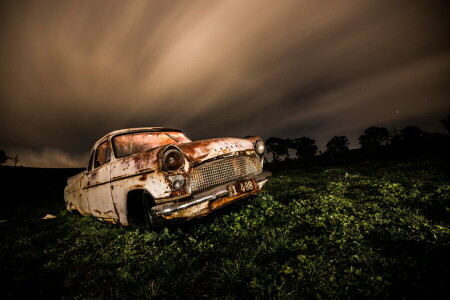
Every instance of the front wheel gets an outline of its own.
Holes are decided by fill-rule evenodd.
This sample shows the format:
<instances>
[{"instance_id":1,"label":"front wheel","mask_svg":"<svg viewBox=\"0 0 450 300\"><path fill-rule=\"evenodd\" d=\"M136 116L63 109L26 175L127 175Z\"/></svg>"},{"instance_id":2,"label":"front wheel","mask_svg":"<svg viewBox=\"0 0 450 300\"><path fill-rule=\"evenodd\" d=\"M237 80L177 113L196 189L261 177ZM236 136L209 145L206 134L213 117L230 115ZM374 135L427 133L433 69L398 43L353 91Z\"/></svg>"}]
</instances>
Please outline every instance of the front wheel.
<instances>
[{"instance_id":1,"label":"front wheel","mask_svg":"<svg viewBox=\"0 0 450 300\"><path fill-rule=\"evenodd\" d=\"M151 208L156 205L153 199L153 198L148 192L144 191L142 194L142 203L144 224L147 228L157 230L163 228L165 225L165 219L157 215L153 212Z\"/></svg>"}]
</instances>

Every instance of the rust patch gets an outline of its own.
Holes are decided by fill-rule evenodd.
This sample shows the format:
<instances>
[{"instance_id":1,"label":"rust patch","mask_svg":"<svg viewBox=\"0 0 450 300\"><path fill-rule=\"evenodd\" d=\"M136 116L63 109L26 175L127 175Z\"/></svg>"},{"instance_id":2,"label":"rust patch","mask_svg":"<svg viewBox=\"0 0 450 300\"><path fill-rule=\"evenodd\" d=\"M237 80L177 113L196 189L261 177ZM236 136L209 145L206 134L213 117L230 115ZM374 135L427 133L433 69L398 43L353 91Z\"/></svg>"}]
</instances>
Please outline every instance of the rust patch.
<instances>
[{"instance_id":1,"label":"rust patch","mask_svg":"<svg viewBox=\"0 0 450 300\"><path fill-rule=\"evenodd\" d=\"M110 218L99 218L99 220L105 221L105 222L113 224L118 224L118 220Z\"/></svg>"},{"instance_id":2,"label":"rust patch","mask_svg":"<svg viewBox=\"0 0 450 300\"><path fill-rule=\"evenodd\" d=\"M142 174L139 178L139 181L145 181L147 179L148 173L146 173Z\"/></svg>"},{"instance_id":3,"label":"rust patch","mask_svg":"<svg viewBox=\"0 0 450 300\"><path fill-rule=\"evenodd\" d=\"M245 140L234 138L218 138L216 139L211 139L199 141L183 144L178 145L189 161L195 164L200 163L206 160L211 159L219 155L229 154L233 152L240 151L253 150L254 146L251 140Z\"/></svg>"},{"instance_id":4,"label":"rust patch","mask_svg":"<svg viewBox=\"0 0 450 300\"><path fill-rule=\"evenodd\" d=\"M187 193L187 184L188 176L186 173L185 174L181 168L178 172L170 176L176 175L180 175L183 177L184 183L184 184L181 190L175 191L173 189L173 183L169 178L168 176L164 176L165 181L166 183L169 187L171 191L170 197L174 197L182 195Z\"/></svg>"},{"instance_id":5,"label":"rust patch","mask_svg":"<svg viewBox=\"0 0 450 300\"><path fill-rule=\"evenodd\" d=\"M156 153L159 149L153 148L155 149L150 149L146 151L142 152L139 153L130 157L130 160L132 160L137 171L143 170L156 165L156 157L157 157Z\"/></svg>"},{"instance_id":6,"label":"rust patch","mask_svg":"<svg viewBox=\"0 0 450 300\"><path fill-rule=\"evenodd\" d=\"M215 210L219 208L223 207L241 198L247 197L248 196L257 194L260 190L258 189L251 192L234 197L227 197L218 199L212 202L210 205L211 210Z\"/></svg>"},{"instance_id":7,"label":"rust patch","mask_svg":"<svg viewBox=\"0 0 450 300\"><path fill-rule=\"evenodd\" d=\"M130 190L136 189L140 189L144 187L144 185L134 185L130 187Z\"/></svg>"},{"instance_id":8,"label":"rust patch","mask_svg":"<svg viewBox=\"0 0 450 300\"><path fill-rule=\"evenodd\" d=\"M98 172L96 169L94 172L93 170L90 174L90 179L94 181L95 181L95 180L97 176Z\"/></svg>"},{"instance_id":9,"label":"rust patch","mask_svg":"<svg viewBox=\"0 0 450 300\"><path fill-rule=\"evenodd\" d=\"M186 193L185 189L181 189L183 190L176 191L172 191L170 197L173 197L180 196Z\"/></svg>"}]
</instances>

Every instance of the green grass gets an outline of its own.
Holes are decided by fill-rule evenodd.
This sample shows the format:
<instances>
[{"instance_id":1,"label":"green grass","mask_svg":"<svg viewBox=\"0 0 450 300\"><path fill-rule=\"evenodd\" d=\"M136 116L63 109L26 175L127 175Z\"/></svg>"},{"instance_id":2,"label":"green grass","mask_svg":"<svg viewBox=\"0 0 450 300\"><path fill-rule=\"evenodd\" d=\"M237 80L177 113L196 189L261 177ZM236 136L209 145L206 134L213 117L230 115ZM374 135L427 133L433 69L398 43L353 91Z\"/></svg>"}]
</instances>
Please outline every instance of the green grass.
<instances>
[{"instance_id":1,"label":"green grass","mask_svg":"<svg viewBox=\"0 0 450 300\"><path fill-rule=\"evenodd\" d=\"M238 203L217 214L179 226L155 232L103 223L91 217L80 217L64 211L62 201L35 208L40 212L45 210L58 211L58 217L50 220L29 219L24 221L14 219L0 224L0 278L6 298L18 298L25 295L35 298L104 299L117 298L296 298L358 298L362 297L403 298L431 297L450 290L450 176L448 161L424 161L420 162L366 162L355 165L279 172L266 186L265 191L252 199Z\"/></svg>"}]
</instances>

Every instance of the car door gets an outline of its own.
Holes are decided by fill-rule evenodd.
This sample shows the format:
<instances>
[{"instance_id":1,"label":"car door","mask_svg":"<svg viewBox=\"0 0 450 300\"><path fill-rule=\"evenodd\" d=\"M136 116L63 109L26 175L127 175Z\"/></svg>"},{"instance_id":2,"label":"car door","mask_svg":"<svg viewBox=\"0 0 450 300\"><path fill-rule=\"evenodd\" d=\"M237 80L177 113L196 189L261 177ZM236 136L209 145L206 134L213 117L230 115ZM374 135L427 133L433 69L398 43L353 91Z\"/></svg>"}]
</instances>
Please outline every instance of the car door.
<instances>
[{"instance_id":1,"label":"car door","mask_svg":"<svg viewBox=\"0 0 450 300\"><path fill-rule=\"evenodd\" d=\"M97 217L106 218L118 218L112 198L111 192L110 173L111 149L109 141L105 140L96 147L92 162L86 175L86 188L85 186L89 207L90 213Z\"/></svg>"}]
</instances>

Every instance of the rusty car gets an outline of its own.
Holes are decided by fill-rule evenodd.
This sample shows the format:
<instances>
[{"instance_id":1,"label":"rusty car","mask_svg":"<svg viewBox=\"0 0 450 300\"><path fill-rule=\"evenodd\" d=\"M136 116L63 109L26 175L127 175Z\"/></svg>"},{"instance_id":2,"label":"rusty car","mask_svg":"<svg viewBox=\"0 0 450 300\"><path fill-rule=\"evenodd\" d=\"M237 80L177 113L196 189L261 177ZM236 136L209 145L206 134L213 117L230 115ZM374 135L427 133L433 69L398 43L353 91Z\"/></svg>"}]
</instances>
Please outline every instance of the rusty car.
<instances>
[{"instance_id":1,"label":"rusty car","mask_svg":"<svg viewBox=\"0 0 450 300\"><path fill-rule=\"evenodd\" d=\"M270 177L272 173L263 170L265 146L261 137L235 138L219 138L196 141L191 141L181 130L162 127L145 127L119 130L107 134L96 142L92 148L89 162L86 170L68 179L64 192L66 207L69 211L76 211L85 216L90 215L109 222L125 225L138 225L153 228L164 226L168 220L182 221L204 216L213 211L244 197L257 194Z\"/></svg>"}]
</instances>

